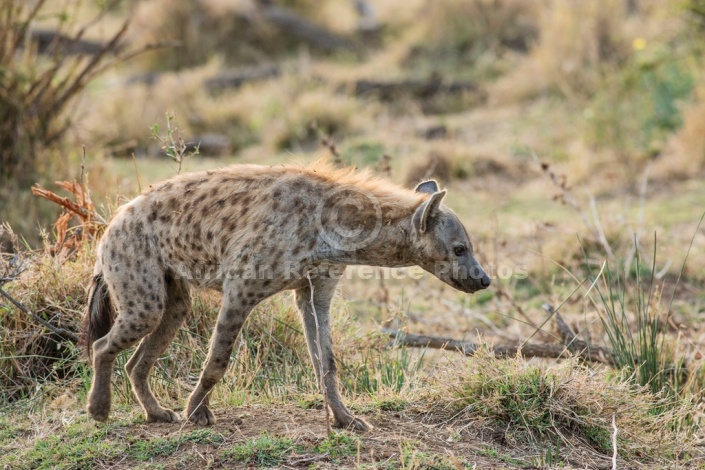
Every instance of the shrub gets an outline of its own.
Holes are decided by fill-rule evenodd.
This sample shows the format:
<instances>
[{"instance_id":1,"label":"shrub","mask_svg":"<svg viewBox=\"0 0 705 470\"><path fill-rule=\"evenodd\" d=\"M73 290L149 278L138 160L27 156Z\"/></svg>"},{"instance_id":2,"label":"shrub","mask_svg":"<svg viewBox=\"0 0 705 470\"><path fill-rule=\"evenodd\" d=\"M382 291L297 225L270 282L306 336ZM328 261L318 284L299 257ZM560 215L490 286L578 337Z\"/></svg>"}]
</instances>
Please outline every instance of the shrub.
<instances>
[{"instance_id":1,"label":"shrub","mask_svg":"<svg viewBox=\"0 0 705 470\"><path fill-rule=\"evenodd\" d=\"M112 56L118 52L119 44L127 29L127 22L88 58L70 55L66 45L80 39L85 32L83 28L77 30L73 12L67 10L54 13L46 0L35 2L33 6L21 0L7 0L0 5L0 181L16 178L26 181L35 173L39 156L45 147L59 143L71 125L70 114L66 112L75 98L90 81L105 71L107 65L118 60ZM58 24L57 34L66 35L64 41L54 40L46 50L41 51L33 42L31 31L32 24L43 16L55 17ZM100 12L93 21L100 19L104 12Z\"/></svg>"},{"instance_id":2,"label":"shrub","mask_svg":"<svg viewBox=\"0 0 705 470\"><path fill-rule=\"evenodd\" d=\"M444 71L476 76L480 78L493 77L502 71L498 59L508 50L527 52L538 35L537 23L538 18L537 2L527 2L512 0L504 0L488 2L483 0L454 0L441 2L428 2L426 6L420 13L423 19L418 41L414 42L404 64L427 73L435 72L441 63Z\"/></svg>"}]
</instances>

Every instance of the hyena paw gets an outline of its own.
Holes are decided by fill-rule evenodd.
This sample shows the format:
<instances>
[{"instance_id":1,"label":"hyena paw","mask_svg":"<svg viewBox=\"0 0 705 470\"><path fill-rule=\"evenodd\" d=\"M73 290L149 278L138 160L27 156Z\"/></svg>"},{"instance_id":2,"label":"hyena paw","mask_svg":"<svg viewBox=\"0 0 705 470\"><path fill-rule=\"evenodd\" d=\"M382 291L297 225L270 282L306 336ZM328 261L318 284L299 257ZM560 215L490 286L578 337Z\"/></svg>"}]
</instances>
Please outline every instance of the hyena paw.
<instances>
[{"instance_id":1,"label":"hyena paw","mask_svg":"<svg viewBox=\"0 0 705 470\"><path fill-rule=\"evenodd\" d=\"M147 413L147 417L146 422L150 423L152 422L156 422L175 423L180 421L179 415L170 409L160 408L159 410L155 410Z\"/></svg>"},{"instance_id":2,"label":"hyena paw","mask_svg":"<svg viewBox=\"0 0 705 470\"><path fill-rule=\"evenodd\" d=\"M348 430L353 431L362 432L366 432L375 428L363 419L362 418L358 418L352 415L347 415L342 417L342 419L336 417L334 423L334 427Z\"/></svg>"},{"instance_id":3,"label":"hyena paw","mask_svg":"<svg viewBox=\"0 0 705 470\"><path fill-rule=\"evenodd\" d=\"M187 410L187 417L189 421L200 426L203 426L215 424L216 420L214 416L207 406L201 404L195 411Z\"/></svg>"},{"instance_id":4,"label":"hyena paw","mask_svg":"<svg viewBox=\"0 0 705 470\"><path fill-rule=\"evenodd\" d=\"M109 400L106 404L104 401L94 400L89 399L87 406L87 410L94 420L101 422L103 422L107 420L110 410L110 405Z\"/></svg>"}]
</instances>

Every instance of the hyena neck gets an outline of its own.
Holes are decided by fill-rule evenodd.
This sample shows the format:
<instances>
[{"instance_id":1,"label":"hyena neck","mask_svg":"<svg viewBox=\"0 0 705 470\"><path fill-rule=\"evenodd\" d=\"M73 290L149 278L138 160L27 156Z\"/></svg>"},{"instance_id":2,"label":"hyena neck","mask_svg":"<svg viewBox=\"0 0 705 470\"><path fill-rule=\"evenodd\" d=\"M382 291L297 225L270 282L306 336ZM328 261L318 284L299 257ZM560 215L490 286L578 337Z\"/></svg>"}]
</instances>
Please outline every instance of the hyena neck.
<instances>
[{"instance_id":1,"label":"hyena neck","mask_svg":"<svg viewBox=\"0 0 705 470\"><path fill-rule=\"evenodd\" d=\"M386 267L401 267L414 265L412 258L413 235L412 231L411 216L393 220L382 220L371 232L362 234L354 238L352 242L348 243L344 240L336 243L324 242L325 249L323 258L327 261L349 265L364 265Z\"/></svg>"}]
</instances>

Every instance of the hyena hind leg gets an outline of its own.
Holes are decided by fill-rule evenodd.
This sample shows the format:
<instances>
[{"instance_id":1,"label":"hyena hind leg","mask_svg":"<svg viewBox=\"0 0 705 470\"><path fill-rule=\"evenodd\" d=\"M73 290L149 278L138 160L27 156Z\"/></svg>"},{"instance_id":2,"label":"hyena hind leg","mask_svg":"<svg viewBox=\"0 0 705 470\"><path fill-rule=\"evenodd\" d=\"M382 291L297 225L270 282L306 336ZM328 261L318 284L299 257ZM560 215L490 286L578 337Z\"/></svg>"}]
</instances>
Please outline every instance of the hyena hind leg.
<instances>
[{"instance_id":1,"label":"hyena hind leg","mask_svg":"<svg viewBox=\"0 0 705 470\"><path fill-rule=\"evenodd\" d=\"M145 412L147 422L176 422L180 420L178 414L171 410L160 406L149 386L148 377L155 363L168 347L178 332L191 309L191 299L188 287L185 281L168 277L166 283L166 300L164 312L160 322L156 329L142 339L137 349L125 366L126 371L130 379L133 391Z\"/></svg>"},{"instance_id":2,"label":"hyena hind leg","mask_svg":"<svg viewBox=\"0 0 705 470\"><path fill-rule=\"evenodd\" d=\"M119 276L104 271L104 277L110 291L110 296L117 313L115 322L106 335L94 342L92 346L94 371L91 389L89 393L87 409L93 418L98 421L105 421L109 415L111 404L111 378L115 360L120 353L154 330L160 323L166 298L164 277L157 266L145 266L145 277L151 280L145 283L136 280L130 280L127 275ZM137 301L135 293L143 291L146 286L147 291L144 299ZM148 268L155 274L147 276Z\"/></svg>"}]
</instances>

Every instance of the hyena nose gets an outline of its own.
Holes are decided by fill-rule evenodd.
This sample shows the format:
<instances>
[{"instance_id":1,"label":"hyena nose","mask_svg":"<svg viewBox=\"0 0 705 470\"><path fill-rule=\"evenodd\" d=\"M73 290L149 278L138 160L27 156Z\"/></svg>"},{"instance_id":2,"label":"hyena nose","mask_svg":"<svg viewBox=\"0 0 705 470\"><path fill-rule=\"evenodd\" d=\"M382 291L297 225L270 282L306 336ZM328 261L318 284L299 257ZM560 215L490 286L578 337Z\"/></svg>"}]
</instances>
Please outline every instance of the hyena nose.
<instances>
[{"instance_id":1,"label":"hyena nose","mask_svg":"<svg viewBox=\"0 0 705 470\"><path fill-rule=\"evenodd\" d=\"M490 286L491 282L491 281L490 277L486 274L481 278L481 284L483 288L486 288Z\"/></svg>"}]
</instances>

